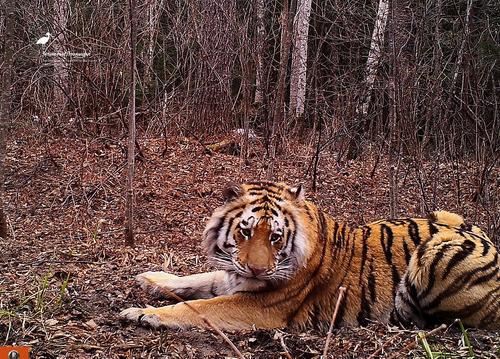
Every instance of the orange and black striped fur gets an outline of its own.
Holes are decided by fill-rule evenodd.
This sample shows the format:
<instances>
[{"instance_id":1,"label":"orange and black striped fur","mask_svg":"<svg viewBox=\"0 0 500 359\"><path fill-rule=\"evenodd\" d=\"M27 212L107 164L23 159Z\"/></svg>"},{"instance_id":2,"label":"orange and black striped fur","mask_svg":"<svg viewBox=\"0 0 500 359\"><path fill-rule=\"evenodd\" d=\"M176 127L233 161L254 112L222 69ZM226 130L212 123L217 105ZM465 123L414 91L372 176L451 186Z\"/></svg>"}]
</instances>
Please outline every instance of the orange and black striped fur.
<instances>
[{"instance_id":1,"label":"orange and black striped fur","mask_svg":"<svg viewBox=\"0 0 500 359\"><path fill-rule=\"evenodd\" d=\"M186 299L190 305L221 329L276 328L291 325L300 327L311 326L325 328L329 323L341 285L348 289L337 316L337 325L363 325L372 320L405 324L413 323L423 327L460 318L467 326L500 329L500 281L498 252L488 237L478 227L466 224L460 215L442 211L435 212L428 218L409 218L377 221L354 229L339 223L305 199L302 187L291 188L282 183L257 182L229 188L226 192L227 203L214 212L204 232L204 243L209 254L222 270L182 277L162 272L146 272L136 277L144 288L153 291L171 291ZM202 318L183 302L159 308L129 308L120 313L123 318L157 326L176 327L205 326Z\"/></svg>"}]
</instances>

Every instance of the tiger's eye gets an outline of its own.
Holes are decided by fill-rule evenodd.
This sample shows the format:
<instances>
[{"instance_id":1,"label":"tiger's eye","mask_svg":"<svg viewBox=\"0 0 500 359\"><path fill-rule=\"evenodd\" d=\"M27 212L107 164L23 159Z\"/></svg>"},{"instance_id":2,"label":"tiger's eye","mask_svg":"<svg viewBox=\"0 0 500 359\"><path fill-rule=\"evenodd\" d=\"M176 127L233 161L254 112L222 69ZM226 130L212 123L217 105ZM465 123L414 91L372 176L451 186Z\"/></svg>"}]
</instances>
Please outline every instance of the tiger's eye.
<instances>
[{"instance_id":1,"label":"tiger's eye","mask_svg":"<svg viewBox=\"0 0 500 359\"><path fill-rule=\"evenodd\" d=\"M251 232L250 229L246 228L240 228L240 233L245 237L249 238L251 236Z\"/></svg>"}]
</instances>

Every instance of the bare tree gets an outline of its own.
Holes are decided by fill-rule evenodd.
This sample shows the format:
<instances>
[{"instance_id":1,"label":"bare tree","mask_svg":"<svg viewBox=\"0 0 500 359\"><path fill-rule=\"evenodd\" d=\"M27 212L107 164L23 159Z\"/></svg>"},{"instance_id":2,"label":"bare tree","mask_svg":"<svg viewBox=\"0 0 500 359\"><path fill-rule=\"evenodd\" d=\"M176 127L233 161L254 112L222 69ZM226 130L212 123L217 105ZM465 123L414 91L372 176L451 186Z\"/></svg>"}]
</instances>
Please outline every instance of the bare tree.
<instances>
[{"instance_id":1,"label":"bare tree","mask_svg":"<svg viewBox=\"0 0 500 359\"><path fill-rule=\"evenodd\" d=\"M291 116L297 118L303 116L304 110L306 87L307 61L308 43L309 21L311 10L311 0L298 0L297 5L297 10L293 24L293 34L292 57L290 80L290 103L289 112Z\"/></svg>"},{"instance_id":2,"label":"bare tree","mask_svg":"<svg viewBox=\"0 0 500 359\"><path fill-rule=\"evenodd\" d=\"M255 95L254 102L258 105L262 105L264 96L263 94L264 76L264 54L265 32L264 20L265 12L265 0L256 0L256 10L257 20L256 33L257 31L256 40L257 66L256 65Z\"/></svg>"},{"instance_id":3,"label":"bare tree","mask_svg":"<svg viewBox=\"0 0 500 359\"><path fill-rule=\"evenodd\" d=\"M8 235L6 215L4 211L4 188L5 166L6 144L7 132L11 119L11 102L13 67L13 48L12 37L14 33L14 26L13 19L15 7L12 0L2 0L0 10L2 14L0 21L1 56L0 71L1 84L0 91L0 237L5 239Z\"/></svg>"},{"instance_id":4,"label":"bare tree","mask_svg":"<svg viewBox=\"0 0 500 359\"><path fill-rule=\"evenodd\" d=\"M54 80L55 84L54 89L54 101L57 107L57 112L64 111L67 102L68 84L68 63L66 59L66 47L65 49L67 27L69 15L69 9L70 5L68 0L54 0L53 6L54 8L54 28L58 33L53 42L54 55Z\"/></svg>"},{"instance_id":5,"label":"bare tree","mask_svg":"<svg viewBox=\"0 0 500 359\"><path fill-rule=\"evenodd\" d=\"M391 26L389 37L390 60L392 65L389 75L388 84L388 88L390 104L389 115L389 141L388 145L389 157L388 175L389 181L389 188L390 214L392 218L396 217L398 213L399 172L400 166L402 142L401 134L404 127L404 123L410 115L401 110L411 103L408 98L410 94L404 98L402 94L410 82L411 72L411 66L413 54L410 49L412 45L411 30L412 24L411 5L409 0L392 0L390 16Z\"/></svg>"},{"instance_id":6,"label":"bare tree","mask_svg":"<svg viewBox=\"0 0 500 359\"><path fill-rule=\"evenodd\" d=\"M278 75L278 81L276 93L274 112L272 119L270 132L268 149L271 160L267 174L268 178L273 178L273 162L275 158L277 146L279 142L284 121L285 111L285 93L286 79L290 49L291 40L290 17L290 7L289 0L285 0L283 3L283 7L280 20L281 28L280 59Z\"/></svg>"},{"instance_id":7,"label":"bare tree","mask_svg":"<svg viewBox=\"0 0 500 359\"><path fill-rule=\"evenodd\" d=\"M146 38L143 56L144 71L143 74L143 86L148 86L151 81L151 76L153 72L153 67L154 53L160 18L164 6L165 0L150 0L147 4L147 11Z\"/></svg>"},{"instance_id":8,"label":"bare tree","mask_svg":"<svg viewBox=\"0 0 500 359\"><path fill-rule=\"evenodd\" d=\"M389 11L389 0L380 0L379 2L377 14L372 35L370 49L366 64L366 74L364 92L360 103L357 109L357 113L363 120L367 114L378 69L381 58L384 45L384 37Z\"/></svg>"},{"instance_id":9,"label":"bare tree","mask_svg":"<svg viewBox=\"0 0 500 359\"><path fill-rule=\"evenodd\" d=\"M128 138L127 175L126 209L126 216L125 239L127 245L132 246L135 244L134 235L134 186L135 156L136 123L135 118L136 98L135 100L136 76L136 40L137 36L136 29L136 22L137 18L136 11L136 0L129 0L130 43L130 83L129 106Z\"/></svg>"}]
</instances>

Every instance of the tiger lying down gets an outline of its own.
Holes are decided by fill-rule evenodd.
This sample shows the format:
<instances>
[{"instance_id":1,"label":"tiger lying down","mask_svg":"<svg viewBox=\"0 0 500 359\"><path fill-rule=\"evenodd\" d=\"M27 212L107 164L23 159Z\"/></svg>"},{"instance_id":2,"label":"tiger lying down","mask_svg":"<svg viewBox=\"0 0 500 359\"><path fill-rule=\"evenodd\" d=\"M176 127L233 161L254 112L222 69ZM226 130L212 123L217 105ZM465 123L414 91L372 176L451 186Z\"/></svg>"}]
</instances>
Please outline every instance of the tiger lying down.
<instances>
[{"instance_id":1,"label":"tiger lying down","mask_svg":"<svg viewBox=\"0 0 500 359\"><path fill-rule=\"evenodd\" d=\"M226 203L214 212L205 229L203 241L209 255L221 270L181 277L163 272L146 272L135 277L140 285L148 291L164 293L170 291L185 299L189 299L188 303L220 329L237 330L256 328L269 329L289 326L325 328L329 325L338 295L338 288L343 285L347 290L336 319L336 326L365 325L371 320L427 327L459 318L468 326L493 329L500 329L500 265L498 253L491 241L478 227L466 224L459 215L443 211L434 212L428 219L410 218L378 221L356 228L350 228L336 221L304 198L302 187L290 187L283 183L251 182L225 190ZM158 308L130 308L120 312L122 318L155 327L173 327L206 326L202 318L183 302Z\"/></svg>"}]
</instances>

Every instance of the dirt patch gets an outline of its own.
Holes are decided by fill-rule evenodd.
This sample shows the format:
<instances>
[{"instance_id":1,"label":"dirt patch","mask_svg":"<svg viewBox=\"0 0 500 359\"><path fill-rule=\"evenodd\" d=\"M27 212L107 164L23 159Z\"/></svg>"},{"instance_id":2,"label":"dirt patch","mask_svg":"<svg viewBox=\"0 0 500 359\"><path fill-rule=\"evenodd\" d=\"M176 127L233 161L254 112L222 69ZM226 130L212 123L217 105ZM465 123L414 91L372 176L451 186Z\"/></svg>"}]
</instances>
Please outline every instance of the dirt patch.
<instances>
[{"instance_id":1,"label":"dirt patch","mask_svg":"<svg viewBox=\"0 0 500 359\"><path fill-rule=\"evenodd\" d=\"M239 157L221 153L207 153L195 139L171 138L166 152L163 139L140 139L145 159L138 162L136 180L136 248L124 247L123 225L125 173L125 158L122 146L108 138L80 138L34 139L27 136L19 136L8 145L6 184L6 201L11 237L0 243L0 343L31 345L36 358L156 358L218 358L235 356L224 342L213 333L199 329L181 332L173 330L155 331L117 322L117 313L129 306L160 305L165 302L146 295L132 281L133 276L143 271L164 269L179 274L193 273L211 269L199 245L202 231L210 212L222 202L221 191L226 183L265 178L267 163L257 156L244 163ZM460 162L425 161L418 174L413 158L409 156L401 161L399 181L399 205L401 215L423 215L426 209L449 209L466 215L467 219L480 225L492 236L497 232L495 219L500 211L498 207L500 172L497 167L490 175L492 179L485 188L486 200L473 201L480 169L464 160ZM308 192L308 196L338 219L357 224L389 216L387 159L369 151L361 159L338 165L332 153L325 152L320 159L317 193ZM335 358L353 358L368 357L384 347L376 357L425 357L421 347L404 351L405 345L415 340L415 331L404 331L374 323L365 328L336 329L328 353ZM248 358L270 358L285 357L285 347L293 358L318 358L324 347L325 332L259 331L245 333L229 333L229 337ZM311 171L306 175L314 149L300 143L292 143L290 155L280 157L274 168L277 179L292 183L304 183L310 189ZM500 334L471 329L470 336L476 357L489 358L500 357ZM430 339L433 350L465 357L468 353L455 327Z\"/></svg>"}]
</instances>

